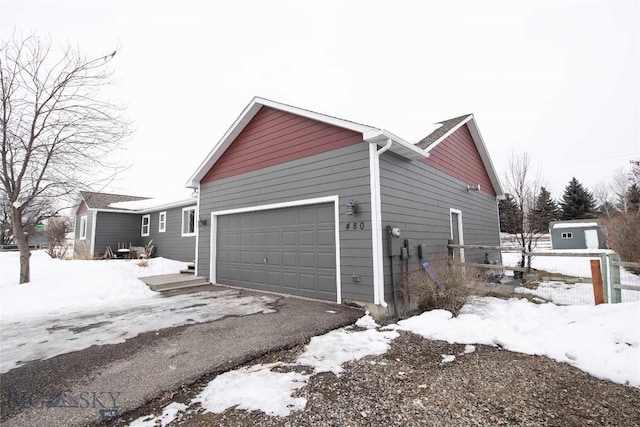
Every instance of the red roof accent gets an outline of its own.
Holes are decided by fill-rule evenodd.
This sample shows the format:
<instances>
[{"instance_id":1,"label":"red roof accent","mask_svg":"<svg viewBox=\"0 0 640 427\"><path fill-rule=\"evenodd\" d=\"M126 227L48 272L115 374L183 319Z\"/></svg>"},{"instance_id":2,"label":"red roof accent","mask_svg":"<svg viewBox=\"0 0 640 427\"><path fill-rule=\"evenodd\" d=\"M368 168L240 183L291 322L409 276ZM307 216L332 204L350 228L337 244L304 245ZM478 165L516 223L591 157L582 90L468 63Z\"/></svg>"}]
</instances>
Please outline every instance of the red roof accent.
<instances>
[{"instance_id":1,"label":"red roof accent","mask_svg":"<svg viewBox=\"0 0 640 427\"><path fill-rule=\"evenodd\" d=\"M422 160L425 163L445 173L471 185L480 184L480 190L495 197L496 194L492 184L473 139L466 124L465 124L431 150L429 158Z\"/></svg>"},{"instance_id":2,"label":"red roof accent","mask_svg":"<svg viewBox=\"0 0 640 427\"><path fill-rule=\"evenodd\" d=\"M76 213L76 215L80 215L86 212L87 212L88 208L86 203L84 202L86 201L82 201L80 205L78 207Z\"/></svg>"},{"instance_id":3,"label":"red roof accent","mask_svg":"<svg viewBox=\"0 0 640 427\"><path fill-rule=\"evenodd\" d=\"M249 172L355 144L363 141L363 134L272 108L263 106L221 156L211 169L206 173L201 182L205 183Z\"/></svg>"}]
</instances>

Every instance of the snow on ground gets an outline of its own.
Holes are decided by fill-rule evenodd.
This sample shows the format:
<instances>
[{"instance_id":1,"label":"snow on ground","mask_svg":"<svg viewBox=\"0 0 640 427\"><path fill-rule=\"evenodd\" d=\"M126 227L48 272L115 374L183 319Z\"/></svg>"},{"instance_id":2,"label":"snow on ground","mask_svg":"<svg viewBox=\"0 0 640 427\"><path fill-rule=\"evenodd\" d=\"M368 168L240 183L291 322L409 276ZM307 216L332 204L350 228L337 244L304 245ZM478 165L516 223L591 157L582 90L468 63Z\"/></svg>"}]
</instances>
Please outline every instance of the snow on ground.
<instances>
[{"instance_id":1,"label":"snow on ground","mask_svg":"<svg viewBox=\"0 0 640 427\"><path fill-rule=\"evenodd\" d=\"M467 344L459 356L474 353L476 344L499 346L504 349L528 354L543 355L558 361L568 363L597 377L640 388L640 302L593 306L559 306L549 303L540 305L521 299L477 298L465 306L458 318L444 310L433 310L383 328L358 331L345 327L313 338L304 351L292 365L309 367L314 372L276 372L267 367L242 368L219 375L182 411L197 411L199 405L206 411L220 413L229 408L261 411L269 415L284 416L306 407L306 399L291 396L295 391L305 386L310 377L316 373L329 371L340 374L343 363L370 355L384 354L398 335L395 330L411 331L428 339L444 340L453 343ZM141 427L154 424L138 424L145 420L157 420L161 417L146 416L137 420L130 426ZM456 363L456 355L442 354L440 363ZM357 321L369 325L368 314Z\"/></svg>"},{"instance_id":2,"label":"snow on ground","mask_svg":"<svg viewBox=\"0 0 640 427\"><path fill-rule=\"evenodd\" d=\"M44 252L34 252L31 266L33 281L19 286L16 280L5 275L17 262L17 253L0 252L0 264L2 275L0 286L0 374L29 361L43 359L97 345L120 343L141 333L175 326L212 321L226 316L273 312L268 305L276 300L270 297L239 296L239 291L231 290L185 294L166 298L150 289L136 277L178 272L186 263L159 258L150 259L149 267L138 267L135 261L120 260L104 261L67 261L50 259Z\"/></svg>"}]
</instances>

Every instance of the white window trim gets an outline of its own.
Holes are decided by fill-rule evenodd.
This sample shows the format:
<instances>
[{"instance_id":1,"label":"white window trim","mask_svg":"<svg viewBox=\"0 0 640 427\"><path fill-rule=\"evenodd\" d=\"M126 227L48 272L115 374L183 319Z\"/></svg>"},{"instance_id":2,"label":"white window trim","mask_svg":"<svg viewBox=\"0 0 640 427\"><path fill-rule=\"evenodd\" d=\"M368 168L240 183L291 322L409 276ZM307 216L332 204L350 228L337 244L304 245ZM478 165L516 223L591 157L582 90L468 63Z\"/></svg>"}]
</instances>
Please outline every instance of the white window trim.
<instances>
[{"instance_id":1,"label":"white window trim","mask_svg":"<svg viewBox=\"0 0 640 427\"><path fill-rule=\"evenodd\" d=\"M150 232L150 227L151 223L150 218L150 214L147 214L142 216L141 225L141 237L145 237L149 236ZM146 234L145 231L145 219L147 220L146 227Z\"/></svg>"},{"instance_id":2,"label":"white window trim","mask_svg":"<svg viewBox=\"0 0 640 427\"><path fill-rule=\"evenodd\" d=\"M453 229L452 214L458 214L458 221L459 243L460 245L464 245L463 224L462 211L458 209L451 208L449 209L450 213L449 215L450 223L450 239L453 239ZM462 247L460 250L460 261L465 263L465 257L464 250Z\"/></svg>"},{"instance_id":3,"label":"white window trim","mask_svg":"<svg viewBox=\"0 0 640 427\"><path fill-rule=\"evenodd\" d=\"M188 237L195 236L196 234L196 229L198 225L198 221L196 216L196 212L197 212L196 206L189 206L191 207L186 207L182 209L181 230L181 236L184 237ZM189 232L185 233L185 212L187 211L193 211L194 213L194 228L193 232Z\"/></svg>"},{"instance_id":4,"label":"white window trim","mask_svg":"<svg viewBox=\"0 0 640 427\"><path fill-rule=\"evenodd\" d=\"M79 240L86 240L87 230L87 215L84 215L80 217L79 233Z\"/></svg>"},{"instance_id":5,"label":"white window trim","mask_svg":"<svg viewBox=\"0 0 640 427\"><path fill-rule=\"evenodd\" d=\"M340 212L339 199L339 195L330 196L264 205L225 210L211 212L210 256L210 283L216 283L217 273L216 269L217 245L217 217L221 215L225 215L283 208L332 202L334 205L334 226L335 246L336 268L336 302L341 305L341 275L340 252L340 229L339 216Z\"/></svg>"},{"instance_id":6,"label":"white window trim","mask_svg":"<svg viewBox=\"0 0 640 427\"><path fill-rule=\"evenodd\" d=\"M159 233L163 233L166 232L166 217L167 219L166 211L163 211L159 213L159 220L158 231Z\"/></svg>"}]
</instances>

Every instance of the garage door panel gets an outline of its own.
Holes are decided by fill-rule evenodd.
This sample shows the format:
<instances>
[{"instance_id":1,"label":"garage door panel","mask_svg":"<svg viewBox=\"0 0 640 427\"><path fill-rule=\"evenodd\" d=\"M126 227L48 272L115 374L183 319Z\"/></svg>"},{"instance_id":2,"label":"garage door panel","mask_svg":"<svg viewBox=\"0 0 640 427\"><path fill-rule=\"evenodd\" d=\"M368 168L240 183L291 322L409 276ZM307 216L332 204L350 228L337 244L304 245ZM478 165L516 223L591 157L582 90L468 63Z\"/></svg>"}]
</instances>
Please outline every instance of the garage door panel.
<instances>
[{"instance_id":1,"label":"garage door panel","mask_svg":"<svg viewBox=\"0 0 640 427\"><path fill-rule=\"evenodd\" d=\"M315 230L300 230L298 236L298 244L301 245L311 246L315 246L316 236L315 238L316 232Z\"/></svg>"},{"instance_id":2,"label":"garage door panel","mask_svg":"<svg viewBox=\"0 0 640 427\"><path fill-rule=\"evenodd\" d=\"M303 251L299 252L299 263L300 267L308 267L315 268L316 266L316 253L314 252L301 252Z\"/></svg>"},{"instance_id":3,"label":"garage door panel","mask_svg":"<svg viewBox=\"0 0 640 427\"><path fill-rule=\"evenodd\" d=\"M224 284L267 290L335 301L336 295L336 276L334 207L332 203L318 205L311 205L237 214L225 215L218 217L217 257L217 280Z\"/></svg>"}]
</instances>

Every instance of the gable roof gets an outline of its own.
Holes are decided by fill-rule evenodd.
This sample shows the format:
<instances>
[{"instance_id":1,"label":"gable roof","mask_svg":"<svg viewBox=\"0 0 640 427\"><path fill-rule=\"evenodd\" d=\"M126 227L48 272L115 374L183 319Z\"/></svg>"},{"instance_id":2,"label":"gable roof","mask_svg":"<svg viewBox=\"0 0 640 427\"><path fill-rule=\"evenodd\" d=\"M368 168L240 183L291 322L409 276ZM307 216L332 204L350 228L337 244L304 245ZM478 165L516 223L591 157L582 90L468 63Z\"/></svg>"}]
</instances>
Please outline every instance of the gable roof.
<instances>
[{"instance_id":1,"label":"gable roof","mask_svg":"<svg viewBox=\"0 0 640 427\"><path fill-rule=\"evenodd\" d=\"M415 145L424 149L428 153L432 151L438 145L463 126L466 125L471 135L493 188L498 198L504 198L504 190L503 190L483 139L473 114L469 114L439 122L442 125Z\"/></svg>"},{"instance_id":2,"label":"gable roof","mask_svg":"<svg viewBox=\"0 0 640 427\"><path fill-rule=\"evenodd\" d=\"M86 191L81 191L80 194L88 209L107 209L111 203L130 201L143 200L148 199L147 197L143 197L126 195L107 193L92 192Z\"/></svg>"},{"instance_id":3,"label":"gable roof","mask_svg":"<svg viewBox=\"0 0 640 427\"><path fill-rule=\"evenodd\" d=\"M347 129L363 134L363 141L374 143L381 146L385 145L388 139L395 141L390 150L403 157L412 160L428 157L428 153L421 149L386 130L369 126L289 105L258 97L254 97L248 105L223 136L189 179L186 187L197 188L200 181L217 161L240 133L249 123L263 106L269 107L338 127Z\"/></svg>"}]
</instances>

